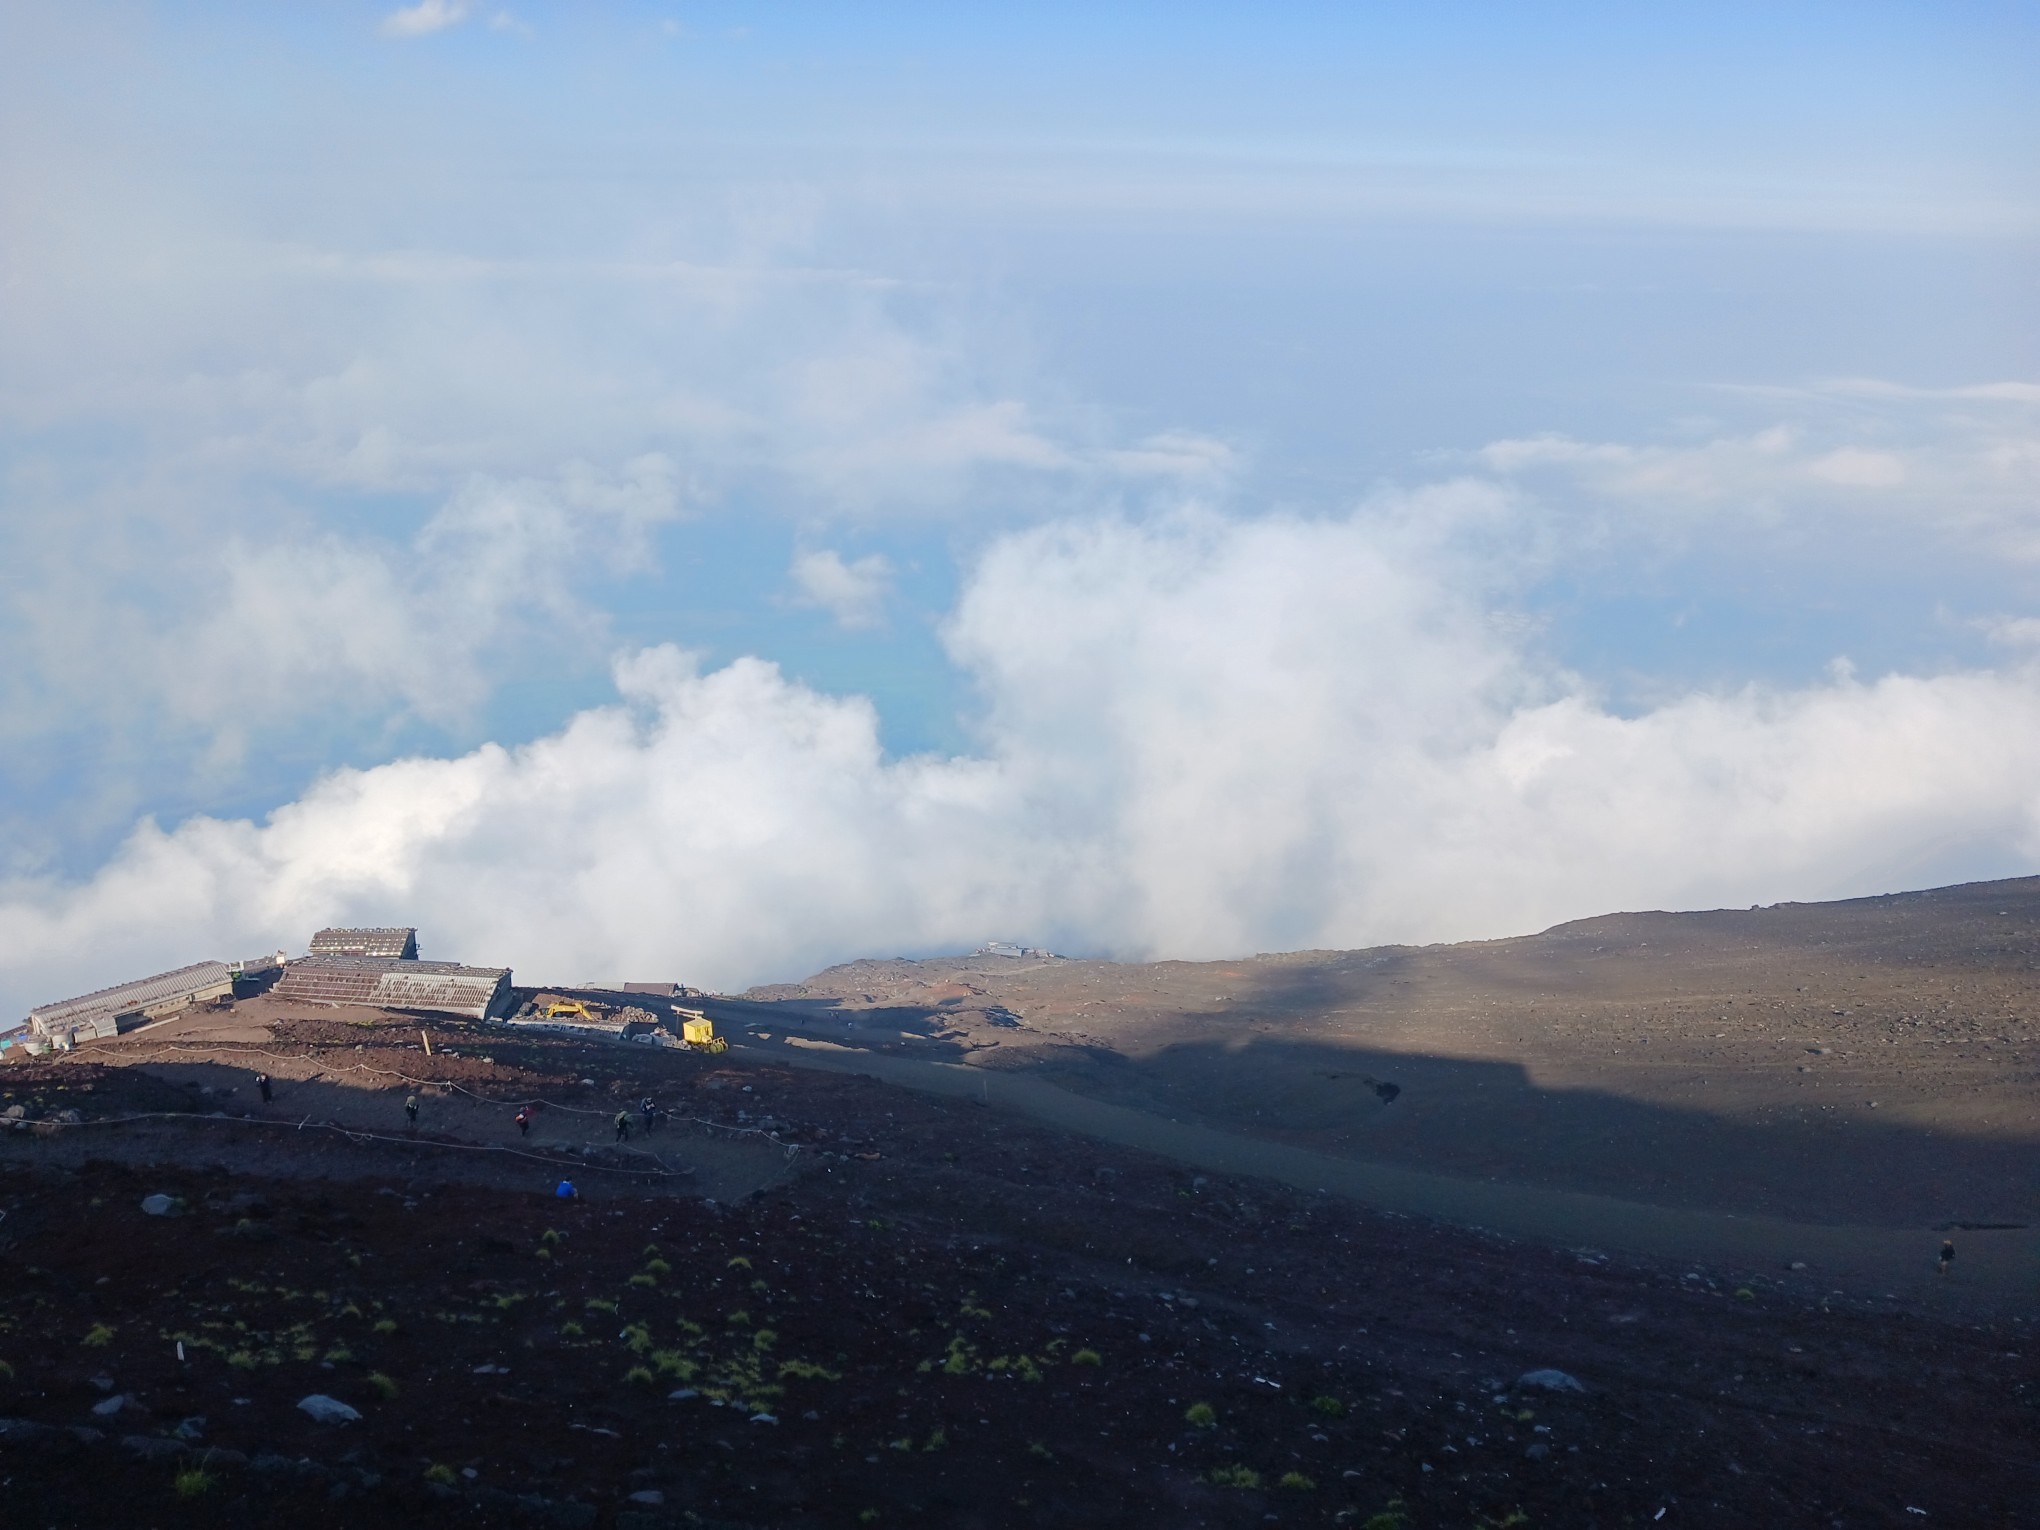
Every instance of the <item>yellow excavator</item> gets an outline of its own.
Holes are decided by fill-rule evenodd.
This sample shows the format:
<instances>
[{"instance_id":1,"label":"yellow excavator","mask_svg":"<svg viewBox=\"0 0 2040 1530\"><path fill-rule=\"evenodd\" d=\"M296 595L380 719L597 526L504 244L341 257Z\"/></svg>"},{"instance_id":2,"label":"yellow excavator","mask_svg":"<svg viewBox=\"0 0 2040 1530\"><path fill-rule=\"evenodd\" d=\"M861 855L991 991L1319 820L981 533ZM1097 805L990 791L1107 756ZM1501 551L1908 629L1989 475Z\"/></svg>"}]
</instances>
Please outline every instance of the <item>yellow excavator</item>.
<instances>
[{"instance_id":1,"label":"yellow excavator","mask_svg":"<svg viewBox=\"0 0 2040 1530\"><path fill-rule=\"evenodd\" d=\"M559 1000L555 999L539 1005L537 1010L539 1018L545 1020L577 1020L593 1022L597 1017L588 1004L580 1000Z\"/></svg>"}]
</instances>

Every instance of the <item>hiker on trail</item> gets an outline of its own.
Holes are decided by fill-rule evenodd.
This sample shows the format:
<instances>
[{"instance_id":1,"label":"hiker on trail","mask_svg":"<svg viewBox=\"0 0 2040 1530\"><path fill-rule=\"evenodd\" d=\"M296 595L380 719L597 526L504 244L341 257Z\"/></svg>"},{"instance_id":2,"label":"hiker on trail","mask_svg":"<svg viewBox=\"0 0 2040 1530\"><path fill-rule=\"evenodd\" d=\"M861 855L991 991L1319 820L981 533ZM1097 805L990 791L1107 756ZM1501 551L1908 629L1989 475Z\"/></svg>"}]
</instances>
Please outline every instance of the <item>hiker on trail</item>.
<instances>
[{"instance_id":1,"label":"hiker on trail","mask_svg":"<svg viewBox=\"0 0 2040 1530\"><path fill-rule=\"evenodd\" d=\"M514 1117L514 1121L520 1133L520 1137L528 1137L530 1122L530 1117L528 1109L521 1108Z\"/></svg>"},{"instance_id":2,"label":"hiker on trail","mask_svg":"<svg viewBox=\"0 0 2040 1530\"><path fill-rule=\"evenodd\" d=\"M265 1073L258 1073L255 1077L254 1081L259 1091L262 1100L265 1104L272 1102L272 1081L269 1075Z\"/></svg>"},{"instance_id":3,"label":"hiker on trail","mask_svg":"<svg viewBox=\"0 0 2040 1530\"><path fill-rule=\"evenodd\" d=\"M418 1119L420 1104L417 1096L414 1094L407 1097L404 1107L410 1125L415 1128Z\"/></svg>"},{"instance_id":4,"label":"hiker on trail","mask_svg":"<svg viewBox=\"0 0 2040 1530\"><path fill-rule=\"evenodd\" d=\"M615 1141L620 1142L628 1142L630 1138L630 1116L628 1112L620 1110L616 1115L614 1123L615 1127Z\"/></svg>"},{"instance_id":5,"label":"hiker on trail","mask_svg":"<svg viewBox=\"0 0 2040 1530\"><path fill-rule=\"evenodd\" d=\"M1939 1255L1939 1273L1943 1278L1948 1275L1955 1257L1955 1247L1951 1238L1943 1242Z\"/></svg>"},{"instance_id":6,"label":"hiker on trail","mask_svg":"<svg viewBox=\"0 0 2040 1530\"><path fill-rule=\"evenodd\" d=\"M640 1103L640 1111L643 1116L645 1133L649 1136L654 1130L658 1114L658 1108L656 1102L649 1096L645 1096Z\"/></svg>"}]
</instances>

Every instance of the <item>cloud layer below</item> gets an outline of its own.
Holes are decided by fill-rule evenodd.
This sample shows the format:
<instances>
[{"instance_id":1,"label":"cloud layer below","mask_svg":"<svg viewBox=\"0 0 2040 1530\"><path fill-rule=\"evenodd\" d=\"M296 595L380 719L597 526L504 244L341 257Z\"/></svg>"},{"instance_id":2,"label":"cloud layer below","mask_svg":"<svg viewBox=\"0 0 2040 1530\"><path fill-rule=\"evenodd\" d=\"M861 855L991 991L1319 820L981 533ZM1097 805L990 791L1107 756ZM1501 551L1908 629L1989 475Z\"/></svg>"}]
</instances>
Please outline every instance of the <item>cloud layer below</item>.
<instances>
[{"instance_id":1,"label":"cloud layer below","mask_svg":"<svg viewBox=\"0 0 2040 1530\"><path fill-rule=\"evenodd\" d=\"M1500 513L1495 490L1451 486L1340 518L1066 520L1005 535L987 550L946 627L946 643L982 696L978 749L966 757L886 757L870 703L812 692L755 658L710 671L671 645L625 655L614 669L619 698L533 744L333 773L263 823L198 817L168 831L145 823L101 872L80 885L20 880L0 892L0 988L10 1010L166 963L301 944L324 922L416 922L432 955L514 964L528 981L671 977L727 989L855 955L954 949L999 936L1143 958L1495 936L1617 907L1714 905L1842 895L2010 871L2040 853L2040 670L2016 668L1689 695L1637 716L1616 716L1493 611L1503 603L1458 536Z\"/></svg>"}]
</instances>

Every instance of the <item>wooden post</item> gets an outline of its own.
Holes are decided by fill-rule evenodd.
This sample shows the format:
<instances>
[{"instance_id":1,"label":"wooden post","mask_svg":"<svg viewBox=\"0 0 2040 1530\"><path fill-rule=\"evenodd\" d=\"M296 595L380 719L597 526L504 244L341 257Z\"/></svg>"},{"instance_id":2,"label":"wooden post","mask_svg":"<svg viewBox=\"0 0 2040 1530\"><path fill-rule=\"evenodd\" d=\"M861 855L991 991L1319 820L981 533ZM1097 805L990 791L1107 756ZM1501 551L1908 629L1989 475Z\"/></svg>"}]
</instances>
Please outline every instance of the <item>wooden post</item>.
<instances>
[{"instance_id":1,"label":"wooden post","mask_svg":"<svg viewBox=\"0 0 2040 1530\"><path fill-rule=\"evenodd\" d=\"M430 1058L432 1051L429 1035L422 1027L420 1033L426 1055Z\"/></svg>"}]
</instances>

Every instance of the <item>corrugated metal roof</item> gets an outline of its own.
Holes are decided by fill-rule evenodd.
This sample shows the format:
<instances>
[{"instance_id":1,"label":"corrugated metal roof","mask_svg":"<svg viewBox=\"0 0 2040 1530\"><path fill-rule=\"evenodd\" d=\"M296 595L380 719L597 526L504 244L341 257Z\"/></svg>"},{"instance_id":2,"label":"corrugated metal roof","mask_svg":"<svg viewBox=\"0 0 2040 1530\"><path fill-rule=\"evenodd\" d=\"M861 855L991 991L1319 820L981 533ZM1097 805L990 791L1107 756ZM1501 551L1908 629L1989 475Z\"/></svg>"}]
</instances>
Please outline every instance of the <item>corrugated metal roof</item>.
<instances>
[{"instance_id":1,"label":"corrugated metal roof","mask_svg":"<svg viewBox=\"0 0 2040 1530\"><path fill-rule=\"evenodd\" d=\"M329 1004L355 1003L381 1007L440 1010L483 1017L509 983L511 970L467 967L461 964L394 958L343 956L313 956L291 962L271 996L287 1001Z\"/></svg>"},{"instance_id":2,"label":"corrugated metal roof","mask_svg":"<svg viewBox=\"0 0 2040 1530\"><path fill-rule=\"evenodd\" d=\"M416 927L379 927L375 928L330 928L321 930L312 937L309 949L313 956L347 956L401 959L417 959Z\"/></svg>"},{"instance_id":3,"label":"corrugated metal roof","mask_svg":"<svg viewBox=\"0 0 2040 1530\"><path fill-rule=\"evenodd\" d=\"M232 982L232 974L224 962L207 961L33 1009L29 1020L48 1024L95 1012L120 1013Z\"/></svg>"}]
</instances>

